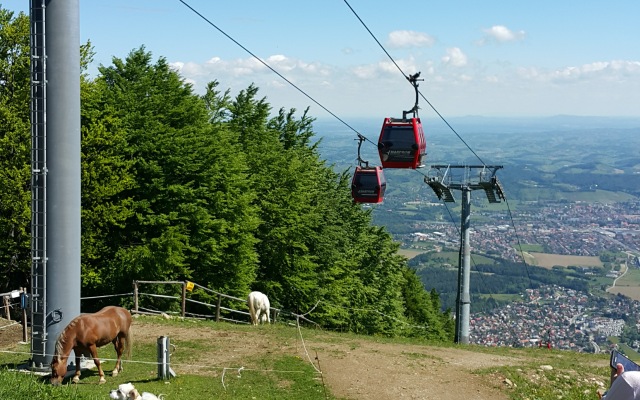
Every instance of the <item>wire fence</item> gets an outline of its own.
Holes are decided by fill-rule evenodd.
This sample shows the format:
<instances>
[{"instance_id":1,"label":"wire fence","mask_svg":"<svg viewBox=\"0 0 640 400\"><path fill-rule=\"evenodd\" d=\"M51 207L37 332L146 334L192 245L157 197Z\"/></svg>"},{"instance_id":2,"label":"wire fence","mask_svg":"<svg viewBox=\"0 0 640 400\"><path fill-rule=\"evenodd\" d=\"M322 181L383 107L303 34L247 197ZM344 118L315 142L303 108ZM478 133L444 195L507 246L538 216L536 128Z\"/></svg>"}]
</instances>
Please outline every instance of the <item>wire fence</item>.
<instances>
[{"instance_id":1,"label":"wire fence","mask_svg":"<svg viewBox=\"0 0 640 400\"><path fill-rule=\"evenodd\" d=\"M132 314L175 316L186 318L209 319L238 324L250 324L247 300L216 291L199 284L188 281L159 281L135 280L133 284L133 292L80 297L82 301L129 297L133 305L131 309ZM0 330L21 323L24 331L23 341L27 341L26 333L29 323L29 316L28 309L29 305L27 289L22 288L0 294L3 301L0 314L7 321L0 321ZM317 323L307 318L306 314L298 314L275 307L270 307L270 313L271 321L276 322L281 318L309 324L318 327Z\"/></svg>"},{"instance_id":2,"label":"wire fence","mask_svg":"<svg viewBox=\"0 0 640 400\"><path fill-rule=\"evenodd\" d=\"M81 301L114 298L130 297L133 303L132 314L163 316L176 316L184 318L215 320L238 324L250 324L247 300L215 291L199 284L187 281L133 281L133 292L81 297ZM23 323L23 342L27 343L28 303L23 296L28 295L26 289L22 289L0 294L3 299L2 311L6 317L6 321L0 321L0 330ZM229 371L235 371L237 375L253 372L266 373L288 373L297 374L309 372L292 370L267 370L248 368L244 366L219 366L207 364L198 365L193 363L185 364L171 362L172 367L185 370L200 369L211 371L220 371L221 385L226 389L225 377ZM315 374L321 374L320 368L315 366L302 337L302 332L299 328L301 320L317 326L315 322L311 321L304 315L299 315L272 307L270 311L273 323L281 316L293 317L298 328L296 334L301 345L298 349L302 348L306 359L311 363ZM121 362L152 365L159 369L162 365L159 360L152 361L129 359ZM29 352L0 350L0 353L19 354L29 357L33 355ZM18 311L22 311L22 322L12 320L12 314L17 315ZM199 312L191 309L212 310L211 313ZM118 360L100 357L101 362ZM80 365L86 365L89 361L83 357ZM213 303L199 297L216 299ZM205 292L208 296L197 296ZM157 308L158 304L165 307ZM52 359L54 354L49 355Z\"/></svg>"},{"instance_id":3,"label":"wire fence","mask_svg":"<svg viewBox=\"0 0 640 400\"><path fill-rule=\"evenodd\" d=\"M163 315L178 316L186 318L212 319L218 322L222 321L239 324L250 324L250 315L248 308L247 299L240 298L213 290L202 285L188 281L141 281L133 281L133 302L132 313L152 315ZM275 322L282 318L292 319L316 326L320 326L302 314L298 314L275 307L270 307L270 319ZM161 301L144 301L150 299L156 299ZM165 286L174 287L167 290ZM157 289L151 293L150 289Z\"/></svg>"},{"instance_id":4,"label":"wire fence","mask_svg":"<svg viewBox=\"0 0 640 400\"><path fill-rule=\"evenodd\" d=\"M182 318L203 319L228 322L238 324L248 324L249 318L247 300L215 291L201 285L187 281L133 281L133 292L82 297L81 300L95 300L120 297L130 297L133 306L131 310L132 314L163 316L174 316ZM234 372L239 376L243 373L289 373L293 374L310 373L321 378L324 387L324 380L318 356L311 357L301 327L301 322L316 327L321 327L316 323L308 318L321 303L335 307L373 313L385 316L405 325L411 325L373 309L356 309L333 304L324 300L318 300L314 306L304 313L299 314L276 308L271 309L273 322L279 321L289 326L295 326L295 340L289 343L295 345L295 350L298 355L312 366L313 370L278 370L249 368L245 365L236 366L222 365L214 365L206 361L200 363L177 363L172 361L170 366L185 372L201 369L205 374L209 371L218 371L222 386L226 390L225 376ZM24 314L23 323L24 331L26 336L26 308L20 298L15 298L15 291L0 294L7 299L5 304L9 309L22 308ZM160 370L163 365L158 359L154 361L129 359L122 362L152 365ZM0 350L0 353L23 354L30 357L32 353ZM9 320L7 324L0 326L0 331L19 323ZM112 359L100 357L101 361L117 361ZM26 295L26 290L24 290L18 294ZM167 379L160 376L160 371L157 379ZM207 312L198 310L212 310Z\"/></svg>"}]
</instances>

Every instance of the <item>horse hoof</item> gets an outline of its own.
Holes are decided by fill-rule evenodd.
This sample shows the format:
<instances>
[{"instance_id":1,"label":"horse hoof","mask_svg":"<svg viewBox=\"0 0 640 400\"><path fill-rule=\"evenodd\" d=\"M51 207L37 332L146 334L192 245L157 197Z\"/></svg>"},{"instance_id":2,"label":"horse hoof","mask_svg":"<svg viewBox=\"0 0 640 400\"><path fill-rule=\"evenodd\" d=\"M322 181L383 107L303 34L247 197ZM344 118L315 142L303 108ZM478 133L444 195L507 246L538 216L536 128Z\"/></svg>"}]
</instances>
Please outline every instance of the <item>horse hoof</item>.
<instances>
[{"instance_id":1,"label":"horse hoof","mask_svg":"<svg viewBox=\"0 0 640 400\"><path fill-rule=\"evenodd\" d=\"M77 384L79 381L80 380L79 377L77 377L77 376L73 378L72 381L73 383Z\"/></svg>"},{"instance_id":2,"label":"horse hoof","mask_svg":"<svg viewBox=\"0 0 640 400\"><path fill-rule=\"evenodd\" d=\"M119 373L119 371L115 370L113 370L111 374L113 378L114 377L117 377Z\"/></svg>"},{"instance_id":3,"label":"horse hoof","mask_svg":"<svg viewBox=\"0 0 640 400\"><path fill-rule=\"evenodd\" d=\"M100 385L106 383L106 379L104 378L100 378L99 382L98 382Z\"/></svg>"}]
</instances>

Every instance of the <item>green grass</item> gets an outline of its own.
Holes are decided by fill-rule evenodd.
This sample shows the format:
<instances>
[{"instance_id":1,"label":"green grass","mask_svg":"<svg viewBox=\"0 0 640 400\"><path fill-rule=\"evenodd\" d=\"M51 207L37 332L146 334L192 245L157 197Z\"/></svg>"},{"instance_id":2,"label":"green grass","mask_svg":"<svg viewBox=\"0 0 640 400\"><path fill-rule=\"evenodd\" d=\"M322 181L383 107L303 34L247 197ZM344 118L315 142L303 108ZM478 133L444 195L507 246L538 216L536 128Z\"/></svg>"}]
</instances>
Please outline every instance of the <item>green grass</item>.
<instances>
[{"instance_id":1,"label":"green grass","mask_svg":"<svg viewBox=\"0 0 640 400\"><path fill-rule=\"evenodd\" d=\"M617 285L624 286L640 286L640 269L630 268L624 276L617 280Z\"/></svg>"},{"instance_id":2,"label":"green grass","mask_svg":"<svg viewBox=\"0 0 640 400\"><path fill-rule=\"evenodd\" d=\"M536 244L522 244L516 249L519 253L519 251L532 252L536 252L540 253L544 252L544 248L542 245Z\"/></svg>"},{"instance_id":3,"label":"green grass","mask_svg":"<svg viewBox=\"0 0 640 400\"><path fill-rule=\"evenodd\" d=\"M459 262L459 253L456 251L443 251L433 255L433 259L444 259L444 261L452 265L457 266ZM472 261L472 265L477 264L485 264L492 265L497 262L493 259L477 254L473 254L471 257Z\"/></svg>"},{"instance_id":4,"label":"green grass","mask_svg":"<svg viewBox=\"0 0 640 400\"><path fill-rule=\"evenodd\" d=\"M590 400L597 399L596 392L601 385L608 384L609 375L608 356L602 354L598 355L564 351L541 349L525 349L523 350L510 350L523 356L523 363L515 367L490 368L479 371L481 375L488 375L496 374L504 377L507 390L510 399L517 400L527 399L532 400ZM550 370L542 368L544 366L552 366Z\"/></svg>"},{"instance_id":5,"label":"green grass","mask_svg":"<svg viewBox=\"0 0 640 400\"><path fill-rule=\"evenodd\" d=\"M282 372L245 371L230 370L224 371L224 387L221 376L214 381L211 377L188 375L177 377L165 382L158 381L148 373L139 370L127 373L128 379L120 378L108 378L108 384L97 385L97 373L83 371L83 378L79 384L66 383L61 386L52 386L47 381L33 375L10 371L6 369L0 369L0 399L26 400L43 399L103 400L108 398L109 391L121 383L132 382L140 392L145 391L163 395L167 399L175 400L216 399L334 399L329 393L326 398L321 382L314 378L313 370L302 371L298 374ZM285 371L295 365L304 368L300 360L285 357L272 363L273 371Z\"/></svg>"},{"instance_id":6,"label":"green grass","mask_svg":"<svg viewBox=\"0 0 640 400\"><path fill-rule=\"evenodd\" d=\"M264 352L242 360L242 365L252 365L240 371L234 367L230 369L204 365L199 369L197 357L200 351L215 351L206 340L197 339L180 341L179 348L171 358L172 365L190 365L191 369L197 369L197 373L180 375L165 382L157 379L157 367L155 363L157 355L156 342L146 343L135 340L133 350L134 360L124 363L125 370L117 377L111 377L110 372L114 365L111 360L103 364L107 383L98 386L98 370L83 370L79 384L71 384L67 378L61 386L52 386L46 377L15 371L18 366L26 364L30 345L21 345L15 348L13 353L0 352L0 399L24 400L43 399L102 400L107 399L110 391L122 383L131 382L139 390L163 395L168 400L231 399L335 399L324 386L321 378L309 361L295 356L273 352ZM218 330L241 331L250 327L229 324L198 321L193 326L211 326ZM281 329L269 329L268 333L279 337L291 335L292 329L288 326ZM113 357L112 348L104 347L99 354L104 357ZM185 321L157 321L164 324L189 324Z\"/></svg>"},{"instance_id":7,"label":"green grass","mask_svg":"<svg viewBox=\"0 0 640 400\"><path fill-rule=\"evenodd\" d=\"M336 399L308 359L276 350L264 349L253 354L247 353L234 363L221 363L214 359L225 349L205 338L194 335L193 339L176 340L178 348L171 356L172 364L182 371L178 376L165 382L156 379L157 369L155 363L142 361L156 361L155 340L134 340L133 359L126 363L124 372L114 379L107 373L113 366L112 362L106 362L107 383L99 386L96 370L83 371L80 384L69 384L67 379L62 386L52 387L46 378L11 370L28 359L29 345L17 345L8 352L0 352L0 399L22 400L41 399L102 400L108 398L109 391L121 383L131 382L140 390L164 395L165 400L244 399L287 399L332 400ZM425 351L424 346L459 349L515 360L513 365L502 367L476 367L473 372L513 400L589 400L596 398L596 390L609 379L608 355L541 349L492 348L428 342L412 338L375 337L302 328L304 341L325 347L324 357L340 358L352 356L351 352L365 347L377 354L376 346L372 347L366 343L399 345L395 362L422 366L425 362L445 368L453 367L438 355ZM147 326L142 318L136 322L137 333L147 329L158 331L170 328L193 330L206 328L218 337L241 337L252 334L267 337L269 345L296 346L297 329L285 324L276 324L260 328L207 321L189 321L152 319ZM213 367L220 364L247 366L243 369ZM204 354L211 355L215 362L207 363L202 360ZM111 356L111 350L101 350L105 357ZM541 369L542 365L552 365L552 370ZM187 364L192 365L188 373L184 372ZM322 356L317 362L322 366ZM343 371L350 375L354 371Z\"/></svg>"}]
</instances>

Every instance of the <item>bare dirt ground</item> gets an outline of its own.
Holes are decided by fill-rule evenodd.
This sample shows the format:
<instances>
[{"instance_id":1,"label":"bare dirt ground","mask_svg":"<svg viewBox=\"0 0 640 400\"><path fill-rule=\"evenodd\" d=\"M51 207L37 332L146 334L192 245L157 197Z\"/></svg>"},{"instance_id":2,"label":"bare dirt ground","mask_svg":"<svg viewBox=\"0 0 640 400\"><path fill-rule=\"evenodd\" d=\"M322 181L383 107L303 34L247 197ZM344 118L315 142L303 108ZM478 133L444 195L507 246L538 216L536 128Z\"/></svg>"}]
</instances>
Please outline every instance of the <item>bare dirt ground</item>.
<instances>
[{"instance_id":1,"label":"bare dirt ground","mask_svg":"<svg viewBox=\"0 0 640 400\"><path fill-rule=\"evenodd\" d=\"M21 324L16 324L16 321L10 321L0 317L0 349L6 350L7 348L12 347L18 344L23 338L23 329Z\"/></svg>"},{"instance_id":2,"label":"bare dirt ground","mask_svg":"<svg viewBox=\"0 0 640 400\"><path fill-rule=\"evenodd\" d=\"M270 326L262 326L249 330L217 330L191 323L165 325L146 318L138 318L134 322L135 341L155 343L159 336L168 336L175 347L172 357L172 367L178 375L182 373L214 375L218 381L221 377L223 368L238 367L261 369L256 354L265 353L282 353L299 357L311 363L323 373L319 377L335 396L352 400L420 399L507 400L507 388L502 376L491 374L478 374L474 371L496 366L507 366L518 362L515 358L476 352L463 349L389 343L329 333L314 334L292 327L289 339L270 333ZM23 338L20 324L0 330L0 350L12 349ZM206 341L206 350L190 351L180 344L199 340ZM110 357L111 349L101 351L103 357ZM0 328L9 322L0 319Z\"/></svg>"},{"instance_id":3,"label":"bare dirt ground","mask_svg":"<svg viewBox=\"0 0 640 400\"><path fill-rule=\"evenodd\" d=\"M495 366L509 366L517 361L513 358L475 352L462 349L378 342L372 340L347 338L337 334L308 335L292 326L290 338L284 340L268 334L270 327L261 326L249 331L213 331L207 328L199 328L170 326L170 332L161 334L169 336L172 344L177 344L176 353L180 352L180 341L206 338L208 345L211 349L209 354L202 353L187 366L178 364L174 369L190 369L189 373L197 373L200 365L217 367L241 366L260 369L260 365L251 365L256 354L278 352L297 356L314 364L322 373L322 379L333 394L342 398L355 400L422 399L508 400L503 376L487 374L479 375L475 371ZM144 333L136 328L136 340L155 340L159 332L167 329L166 325L150 325L145 322Z\"/></svg>"}]
</instances>

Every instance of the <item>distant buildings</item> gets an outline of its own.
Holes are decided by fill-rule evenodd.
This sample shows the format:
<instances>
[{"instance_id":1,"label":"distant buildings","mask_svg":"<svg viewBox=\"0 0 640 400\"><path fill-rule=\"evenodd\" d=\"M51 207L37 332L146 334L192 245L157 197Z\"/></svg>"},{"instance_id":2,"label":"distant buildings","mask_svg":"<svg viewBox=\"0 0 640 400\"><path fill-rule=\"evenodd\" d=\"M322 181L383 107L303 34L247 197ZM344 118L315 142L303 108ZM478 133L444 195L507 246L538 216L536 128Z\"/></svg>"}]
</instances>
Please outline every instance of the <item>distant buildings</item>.
<instances>
[{"instance_id":1,"label":"distant buildings","mask_svg":"<svg viewBox=\"0 0 640 400\"><path fill-rule=\"evenodd\" d=\"M528 289L523 297L523 301L511 304L486 313L472 314L470 324L470 343L489 346L532 347L546 347L549 343L552 348L584 352L596 352L607 351L607 337L620 336L625 326L624 319L605 317L613 312L640 318L640 302L615 296L612 300L596 299L587 294L557 286L546 286L539 289Z\"/></svg>"}]
</instances>

